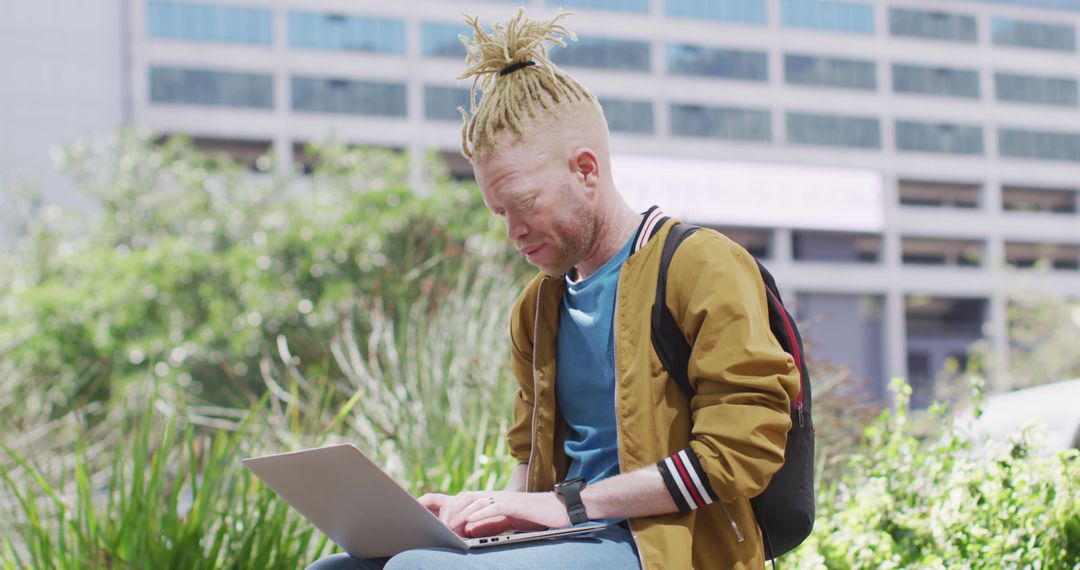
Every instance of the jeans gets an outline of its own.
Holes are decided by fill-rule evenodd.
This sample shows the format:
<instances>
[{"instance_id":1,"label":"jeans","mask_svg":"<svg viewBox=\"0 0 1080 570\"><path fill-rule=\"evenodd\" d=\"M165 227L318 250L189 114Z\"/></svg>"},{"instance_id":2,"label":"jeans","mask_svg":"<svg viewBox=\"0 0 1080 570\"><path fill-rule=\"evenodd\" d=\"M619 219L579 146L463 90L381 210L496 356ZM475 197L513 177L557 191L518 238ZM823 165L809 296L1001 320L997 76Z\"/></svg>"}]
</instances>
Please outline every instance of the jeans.
<instances>
[{"instance_id":1,"label":"jeans","mask_svg":"<svg viewBox=\"0 0 1080 570\"><path fill-rule=\"evenodd\" d=\"M563 570L594 570L598 568L614 570L640 570L640 563L630 532L624 527L614 525L595 532L576 536L462 551L444 548L417 549L403 552L388 559L361 559L342 553L324 557L308 567L308 570L407 570L434 568L440 570L497 570L501 569L542 570L556 569Z\"/></svg>"}]
</instances>

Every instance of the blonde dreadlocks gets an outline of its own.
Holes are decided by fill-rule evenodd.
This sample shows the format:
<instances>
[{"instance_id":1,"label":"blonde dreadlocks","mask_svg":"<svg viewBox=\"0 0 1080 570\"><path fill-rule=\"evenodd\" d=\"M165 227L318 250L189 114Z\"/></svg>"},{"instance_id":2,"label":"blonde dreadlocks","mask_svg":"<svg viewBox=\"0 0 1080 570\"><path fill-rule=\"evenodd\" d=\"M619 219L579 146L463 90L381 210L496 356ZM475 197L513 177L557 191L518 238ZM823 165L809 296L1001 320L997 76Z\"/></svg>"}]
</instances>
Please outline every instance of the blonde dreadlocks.
<instances>
[{"instance_id":1,"label":"blonde dreadlocks","mask_svg":"<svg viewBox=\"0 0 1080 570\"><path fill-rule=\"evenodd\" d=\"M506 23L494 23L491 34L484 30L476 17L465 16L466 23L473 29L474 39L459 35L467 51L466 68L460 79L473 78L469 113L459 106L464 122L462 133L462 154L474 162L495 151L497 136L508 131L516 142L525 135L525 123L561 105L584 101L597 102L592 93L552 63L548 57L548 49L556 45L566 47L564 36L576 41L576 36L557 22L573 13L560 11L548 21L533 21L524 18L524 9L519 9L518 14ZM482 93L482 99L477 103L478 88Z\"/></svg>"}]
</instances>

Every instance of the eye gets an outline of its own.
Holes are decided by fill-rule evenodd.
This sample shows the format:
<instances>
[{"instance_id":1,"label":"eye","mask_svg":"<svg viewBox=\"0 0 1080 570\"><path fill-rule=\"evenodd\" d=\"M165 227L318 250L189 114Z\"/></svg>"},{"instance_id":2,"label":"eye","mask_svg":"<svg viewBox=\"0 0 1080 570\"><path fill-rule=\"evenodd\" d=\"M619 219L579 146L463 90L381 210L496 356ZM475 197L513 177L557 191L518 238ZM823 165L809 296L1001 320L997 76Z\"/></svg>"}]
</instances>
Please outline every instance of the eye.
<instances>
[{"instance_id":1,"label":"eye","mask_svg":"<svg viewBox=\"0 0 1080 570\"><path fill-rule=\"evenodd\" d=\"M530 209L535 205L536 201L536 196L533 196L517 204L517 209L520 211L526 211Z\"/></svg>"}]
</instances>

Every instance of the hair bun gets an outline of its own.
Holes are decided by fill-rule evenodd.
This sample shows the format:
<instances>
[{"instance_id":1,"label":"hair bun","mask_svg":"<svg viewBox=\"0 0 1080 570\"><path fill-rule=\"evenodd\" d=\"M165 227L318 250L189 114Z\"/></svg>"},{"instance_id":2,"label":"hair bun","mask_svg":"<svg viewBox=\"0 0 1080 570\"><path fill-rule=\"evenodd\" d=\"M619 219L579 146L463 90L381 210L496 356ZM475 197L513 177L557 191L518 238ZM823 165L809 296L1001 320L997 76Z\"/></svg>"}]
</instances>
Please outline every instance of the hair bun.
<instances>
[{"instance_id":1,"label":"hair bun","mask_svg":"<svg viewBox=\"0 0 1080 570\"><path fill-rule=\"evenodd\" d=\"M462 131L462 154L471 160L493 151L499 134L505 131L512 132L518 139L524 135L527 123L542 113L567 102L596 99L591 93L550 61L547 50L556 45L566 47L565 37L576 41L576 36L558 22L573 13L560 10L550 20L536 21L525 18L525 9L519 9L515 17L504 23L494 23L490 32L483 29L476 17L465 16L464 20L473 29L474 37L459 36L466 49L466 69L458 79L473 79L470 95L469 111L459 107L464 123ZM482 101L477 102L478 91L483 94Z\"/></svg>"},{"instance_id":2,"label":"hair bun","mask_svg":"<svg viewBox=\"0 0 1080 570\"><path fill-rule=\"evenodd\" d=\"M557 45L563 47L567 45L564 37L576 41L576 35L557 22L574 13L560 10L548 21L536 21L525 18L525 8L519 8L517 15L504 24L500 22L493 24L491 34L484 30L476 17L465 16L464 21L473 29L474 39L463 35L458 36L466 48L466 69L459 78L479 80L481 88L486 90L489 83L500 77L501 72L509 66L529 62L553 72L556 67L548 57L549 49Z\"/></svg>"}]
</instances>

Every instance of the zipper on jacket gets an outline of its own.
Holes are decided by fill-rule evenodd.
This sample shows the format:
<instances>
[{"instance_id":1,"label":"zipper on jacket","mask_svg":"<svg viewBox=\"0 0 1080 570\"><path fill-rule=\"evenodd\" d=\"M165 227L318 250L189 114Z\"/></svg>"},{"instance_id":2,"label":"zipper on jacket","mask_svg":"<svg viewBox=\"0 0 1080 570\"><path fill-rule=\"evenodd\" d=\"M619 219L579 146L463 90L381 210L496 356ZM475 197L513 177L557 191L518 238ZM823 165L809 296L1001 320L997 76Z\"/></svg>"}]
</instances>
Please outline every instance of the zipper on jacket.
<instances>
[{"instance_id":1,"label":"zipper on jacket","mask_svg":"<svg viewBox=\"0 0 1080 570\"><path fill-rule=\"evenodd\" d=\"M613 342L613 360L615 376L614 381L614 401L616 428L616 447L620 473L625 473L622 460L620 435L621 425L619 418L619 363L619 342ZM645 558L641 550L633 525L632 519L627 517L627 526L641 565L641 570L646 570ZM619 313L618 309L621 288L617 288L616 292L615 309L613 317L613 335L619 335ZM621 267L620 269L620 281L621 279Z\"/></svg>"},{"instance_id":2,"label":"zipper on jacket","mask_svg":"<svg viewBox=\"0 0 1080 570\"><path fill-rule=\"evenodd\" d=\"M718 502L735 534L738 543L744 542L745 538L740 529L737 523L730 513L726 505Z\"/></svg>"},{"instance_id":3,"label":"zipper on jacket","mask_svg":"<svg viewBox=\"0 0 1080 570\"><path fill-rule=\"evenodd\" d=\"M546 278L540 281L537 288L537 292L534 319L534 324L532 350L532 368L534 399L530 429L530 453L527 465L527 471L525 488L525 492L531 492L532 472L532 467L536 444L536 427L537 410L539 405L538 396L537 368L536 357L536 349L538 336L542 288Z\"/></svg>"}]
</instances>

